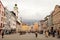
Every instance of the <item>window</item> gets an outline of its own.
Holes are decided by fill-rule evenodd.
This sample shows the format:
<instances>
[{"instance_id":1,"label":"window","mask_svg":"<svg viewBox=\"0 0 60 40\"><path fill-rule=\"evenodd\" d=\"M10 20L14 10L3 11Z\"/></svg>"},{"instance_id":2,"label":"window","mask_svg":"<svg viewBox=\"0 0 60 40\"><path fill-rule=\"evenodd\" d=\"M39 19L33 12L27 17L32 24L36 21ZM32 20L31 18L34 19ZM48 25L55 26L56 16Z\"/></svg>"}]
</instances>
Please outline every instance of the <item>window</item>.
<instances>
[{"instance_id":1,"label":"window","mask_svg":"<svg viewBox=\"0 0 60 40\"><path fill-rule=\"evenodd\" d=\"M5 12L4 15L5 17Z\"/></svg>"},{"instance_id":2,"label":"window","mask_svg":"<svg viewBox=\"0 0 60 40\"><path fill-rule=\"evenodd\" d=\"M4 28L4 23L3 26Z\"/></svg>"},{"instance_id":3,"label":"window","mask_svg":"<svg viewBox=\"0 0 60 40\"><path fill-rule=\"evenodd\" d=\"M1 17L1 21L3 21L3 17Z\"/></svg>"},{"instance_id":4,"label":"window","mask_svg":"<svg viewBox=\"0 0 60 40\"><path fill-rule=\"evenodd\" d=\"M1 9L0 12L1 14Z\"/></svg>"},{"instance_id":5,"label":"window","mask_svg":"<svg viewBox=\"0 0 60 40\"><path fill-rule=\"evenodd\" d=\"M0 3L0 7L1 9L1 5Z\"/></svg>"},{"instance_id":6,"label":"window","mask_svg":"<svg viewBox=\"0 0 60 40\"><path fill-rule=\"evenodd\" d=\"M2 10L2 14L4 17L4 12Z\"/></svg>"},{"instance_id":7,"label":"window","mask_svg":"<svg viewBox=\"0 0 60 40\"><path fill-rule=\"evenodd\" d=\"M1 9L1 5L0 3L0 7Z\"/></svg>"},{"instance_id":8,"label":"window","mask_svg":"<svg viewBox=\"0 0 60 40\"><path fill-rule=\"evenodd\" d=\"M1 22L1 26L2 28L2 24Z\"/></svg>"},{"instance_id":9,"label":"window","mask_svg":"<svg viewBox=\"0 0 60 40\"><path fill-rule=\"evenodd\" d=\"M60 6L59 7L60 9Z\"/></svg>"},{"instance_id":10,"label":"window","mask_svg":"<svg viewBox=\"0 0 60 40\"><path fill-rule=\"evenodd\" d=\"M0 26L1 28L1 24L0 22Z\"/></svg>"}]
</instances>

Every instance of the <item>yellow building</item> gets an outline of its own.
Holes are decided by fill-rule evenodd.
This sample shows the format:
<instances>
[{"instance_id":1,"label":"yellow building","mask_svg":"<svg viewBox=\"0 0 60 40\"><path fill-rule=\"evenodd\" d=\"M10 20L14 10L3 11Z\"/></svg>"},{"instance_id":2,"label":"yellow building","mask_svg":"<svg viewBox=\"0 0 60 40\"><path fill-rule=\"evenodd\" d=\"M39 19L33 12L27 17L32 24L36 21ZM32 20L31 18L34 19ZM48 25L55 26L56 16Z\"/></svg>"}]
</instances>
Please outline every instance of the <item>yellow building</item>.
<instances>
[{"instance_id":1,"label":"yellow building","mask_svg":"<svg viewBox=\"0 0 60 40\"><path fill-rule=\"evenodd\" d=\"M22 31L28 31L28 26L26 25L22 25L21 30Z\"/></svg>"},{"instance_id":2,"label":"yellow building","mask_svg":"<svg viewBox=\"0 0 60 40\"><path fill-rule=\"evenodd\" d=\"M34 23L33 29L34 31L38 31L38 23Z\"/></svg>"}]
</instances>

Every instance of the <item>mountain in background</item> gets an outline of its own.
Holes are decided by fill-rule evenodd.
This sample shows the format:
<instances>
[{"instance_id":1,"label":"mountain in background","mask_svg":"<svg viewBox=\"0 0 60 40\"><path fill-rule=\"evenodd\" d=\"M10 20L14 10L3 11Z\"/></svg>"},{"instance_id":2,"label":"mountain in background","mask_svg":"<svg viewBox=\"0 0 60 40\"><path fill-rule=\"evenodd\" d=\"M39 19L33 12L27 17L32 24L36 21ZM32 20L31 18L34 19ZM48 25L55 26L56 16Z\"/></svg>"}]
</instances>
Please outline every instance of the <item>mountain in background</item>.
<instances>
[{"instance_id":1,"label":"mountain in background","mask_svg":"<svg viewBox=\"0 0 60 40\"><path fill-rule=\"evenodd\" d=\"M23 19L23 23L30 25L32 25L34 22L38 22L38 20L32 20L34 19L29 20L27 19Z\"/></svg>"}]
</instances>

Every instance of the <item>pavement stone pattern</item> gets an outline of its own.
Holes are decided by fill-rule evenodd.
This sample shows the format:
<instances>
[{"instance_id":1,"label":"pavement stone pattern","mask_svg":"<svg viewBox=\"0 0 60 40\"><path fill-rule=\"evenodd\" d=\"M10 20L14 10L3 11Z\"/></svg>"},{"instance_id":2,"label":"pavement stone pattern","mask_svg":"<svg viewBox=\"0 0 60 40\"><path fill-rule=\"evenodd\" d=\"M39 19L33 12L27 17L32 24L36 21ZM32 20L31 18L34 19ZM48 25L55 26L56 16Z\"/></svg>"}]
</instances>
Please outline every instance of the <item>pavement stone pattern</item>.
<instances>
[{"instance_id":1,"label":"pavement stone pattern","mask_svg":"<svg viewBox=\"0 0 60 40\"><path fill-rule=\"evenodd\" d=\"M0 40L60 40L60 39L59 39L56 37L47 37L49 38L45 37L45 35L41 34L40 35L39 33L37 38L36 39L35 34L31 33L28 34L28 33L24 35L19 35L21 34L17 33L16 34L4 35L4 38L2 39L0 34Z\"/></svg>"}]
</instances>

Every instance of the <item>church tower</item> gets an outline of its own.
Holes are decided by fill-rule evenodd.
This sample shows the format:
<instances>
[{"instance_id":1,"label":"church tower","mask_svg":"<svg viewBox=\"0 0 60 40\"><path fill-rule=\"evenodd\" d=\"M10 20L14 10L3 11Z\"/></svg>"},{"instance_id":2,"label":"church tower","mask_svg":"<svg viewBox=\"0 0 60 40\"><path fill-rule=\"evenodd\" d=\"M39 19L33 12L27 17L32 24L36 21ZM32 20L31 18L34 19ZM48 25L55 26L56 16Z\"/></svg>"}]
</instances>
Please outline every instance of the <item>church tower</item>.
<instances>
[{"instance_id":1,"label":"church tower","mask_svg":"<svg viewBox=\"0 0 60 40\"><path fill-rule=\"evenodd\" d=\"M15 4L14 9L14 14L15 12L17 19L18 17L18 9L17 4Z\"/></svg>"}]
</instances>

